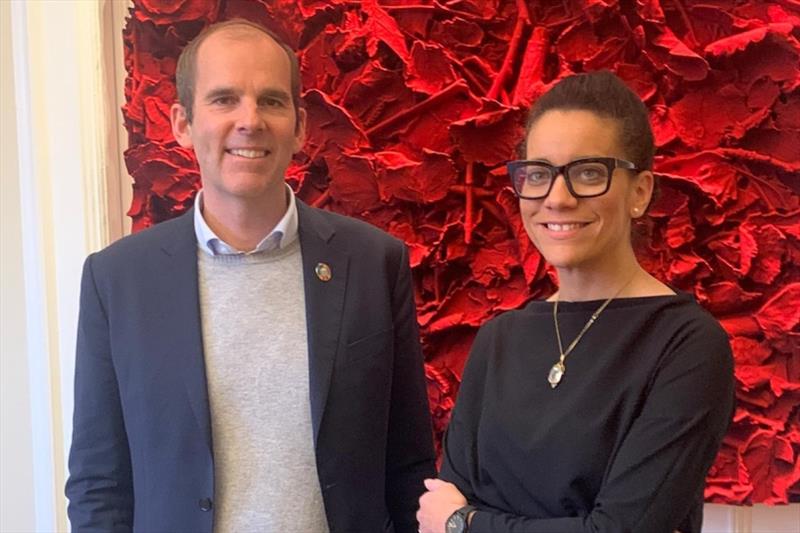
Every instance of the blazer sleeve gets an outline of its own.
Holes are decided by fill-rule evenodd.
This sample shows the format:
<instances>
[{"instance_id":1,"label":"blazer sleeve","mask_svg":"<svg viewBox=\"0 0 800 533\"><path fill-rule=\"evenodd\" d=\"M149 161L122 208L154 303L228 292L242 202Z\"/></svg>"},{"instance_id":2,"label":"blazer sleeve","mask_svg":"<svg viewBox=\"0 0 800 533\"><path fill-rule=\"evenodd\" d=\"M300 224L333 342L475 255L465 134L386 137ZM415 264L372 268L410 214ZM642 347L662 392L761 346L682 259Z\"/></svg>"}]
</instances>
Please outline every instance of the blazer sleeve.
<instances>
[{"instance_id":1,"label":"blazer sleeve","mask_svg":"<svg viewBox=\"0 0 800 533\"><path fill-rule=\"evenodd\" d=\"M72 442L69 457L69 477L66 483L66 495L69 500L68 513L73 532L103 531L124 532L133 530L133 492L130 454L123 417L119 390L113 362L108 317L98 290L94 269L95 255L90 255L84 265L81 286L74 389L75 389Z\"/></svg>"},{"instance_id":2,"label":"blazer sleeve","mask_svg":"<svg viewBox=\"0 0 800 533\"><path fill-rule=\"evenodd\" d=\"M403 244L392 292L392 308L394 325L394 361L392 377L386 464L386 495L388 508L397 533L416 533L418 527L415 514L418 506L418 499L424 491L423 479L435 477L435 456L424 372L423 359L419 342L419 334L412 288L412 280L406 248Z\"/></svg>"},{"instance_id":3,"label":"blazer sleeve","mask_svg":"<svg viewBox=\"0 0 800 533\"><path fill-rule=\"evenodd\" d=\"M691 509L732 417L734 401L732 356L728 340L723 330L715 322L712 327L702 323L693 325L671 350L654 379L640 415L633 424L620 449L610 466L591 512L585 516L546 519L516 515L480 506L471 523L470 531L475 533L620 532L636 532L641 531L670 533L679 527Z\"/></svg>"}]
</instances>

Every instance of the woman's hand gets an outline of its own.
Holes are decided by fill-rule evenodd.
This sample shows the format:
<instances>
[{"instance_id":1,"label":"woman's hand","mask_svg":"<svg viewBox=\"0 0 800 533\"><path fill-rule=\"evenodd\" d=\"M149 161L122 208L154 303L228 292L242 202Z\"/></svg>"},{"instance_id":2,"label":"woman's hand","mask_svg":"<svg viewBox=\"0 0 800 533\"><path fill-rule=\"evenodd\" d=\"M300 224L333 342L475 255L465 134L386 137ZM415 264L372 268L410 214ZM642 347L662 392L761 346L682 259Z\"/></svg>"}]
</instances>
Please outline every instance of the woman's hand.
<instances>
[{"instance_id":1,"label":"woman's hand","mask_svg":"<svg viewBox=\"0 0 800 533\"><path fill-rule=\"evenodd\" d=\"M445 533L445 525L448 518L457 510L467 505L467 500L459 490L451 483L436 479L426 479L424 483L427 490L419 499L420 508L416 515L418 520L420 533Z\"/></svg>"}]
</instances>

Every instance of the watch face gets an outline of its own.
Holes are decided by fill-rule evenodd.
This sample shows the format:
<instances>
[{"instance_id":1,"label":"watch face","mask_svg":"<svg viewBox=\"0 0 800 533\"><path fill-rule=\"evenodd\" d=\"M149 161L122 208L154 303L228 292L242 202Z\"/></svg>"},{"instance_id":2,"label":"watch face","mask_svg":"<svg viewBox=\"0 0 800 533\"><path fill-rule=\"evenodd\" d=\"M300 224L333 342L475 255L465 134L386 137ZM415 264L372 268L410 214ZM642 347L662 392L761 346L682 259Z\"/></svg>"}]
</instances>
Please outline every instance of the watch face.
<instances>
[{"instance_id":1,"label":"watch face","mask_svg":"<svg viewBox=\"0 0 800 533\"><path fill-rule=\"evenodd\" d=\"M462 533L464 529L465 524L465 520L463 516L459 512L455 512L454 514L449 517L446 523L446 533Z\"/></svg>"}]
</instances>

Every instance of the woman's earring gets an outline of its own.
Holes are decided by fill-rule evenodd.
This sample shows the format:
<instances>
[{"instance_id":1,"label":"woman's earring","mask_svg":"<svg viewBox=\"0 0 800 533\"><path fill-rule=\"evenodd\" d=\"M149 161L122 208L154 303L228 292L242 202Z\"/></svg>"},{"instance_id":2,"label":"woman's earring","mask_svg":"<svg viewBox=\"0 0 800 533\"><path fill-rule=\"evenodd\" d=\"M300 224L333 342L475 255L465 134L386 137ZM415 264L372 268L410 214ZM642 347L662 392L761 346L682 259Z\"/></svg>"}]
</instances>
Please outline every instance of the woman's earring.
<instances>
[{"instance_id":1,"label":"woman's earring","mask_svg":"<svg viewBox=\"0 0 800 533\"><path fill-rule=\"evenodd\" d=\"M632 209L632 213L634 217L637 217L639 215L640 211L640 209L635 207Z\"/></svg>"}]
</instances>

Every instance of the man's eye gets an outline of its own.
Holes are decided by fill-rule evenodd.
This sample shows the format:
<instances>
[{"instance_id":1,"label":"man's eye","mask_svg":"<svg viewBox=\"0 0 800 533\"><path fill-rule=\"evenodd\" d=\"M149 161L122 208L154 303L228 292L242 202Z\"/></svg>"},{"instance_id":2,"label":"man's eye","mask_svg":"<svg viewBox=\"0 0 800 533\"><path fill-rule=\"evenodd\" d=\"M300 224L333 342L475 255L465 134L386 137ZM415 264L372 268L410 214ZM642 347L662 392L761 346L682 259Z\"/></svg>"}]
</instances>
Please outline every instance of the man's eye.
<instances>
[{"instance_id":1,"label":"man's eye","mask_svg":"<svg viewBox=\"0 0 800 533\"><path fill-rule=\"evenodd\" d=\"M267 98L262 100L261 105L265 107L284 107L285 103L281 100L276 98Z\"/></svg>"},{"instance_id":2,"label":"man's eye","mask_svg":"<svg viewBox=\"0 0 800 533\"><path fill-rule=\"evenodd\" d=\"M212 99L212 104L219 105L231 105L235 102L235 98L231 96L220 96Z\"/></svg>"}]
</instances>

